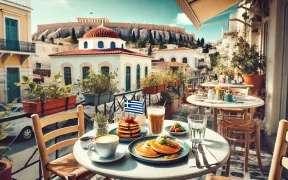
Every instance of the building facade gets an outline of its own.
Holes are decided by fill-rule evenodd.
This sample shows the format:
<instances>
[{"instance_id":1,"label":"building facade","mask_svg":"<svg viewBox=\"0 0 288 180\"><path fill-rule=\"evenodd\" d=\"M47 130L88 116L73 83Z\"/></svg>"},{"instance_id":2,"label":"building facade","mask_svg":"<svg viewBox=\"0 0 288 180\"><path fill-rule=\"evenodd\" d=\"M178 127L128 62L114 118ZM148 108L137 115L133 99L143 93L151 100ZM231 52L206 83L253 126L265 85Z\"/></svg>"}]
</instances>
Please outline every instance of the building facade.
<instances>
[{"instance_id":1,"label":"building facade","mask_svg":"<svg viewBox=\"0 0 288 180\"><path fill-rule=\"evenodd\" d=\"M151 69L151 59L143 54L125 49L125 41L119 38L116 32L110 29L101 26L91 30L84 34L83 38L78 38L79 42L78 49L51 54L51 73L52 75L60 70L63 78L63 84L77 84L79 80L85 78L91 69L97 72L109 73L110 72L116 71L118 75L116 79L118 83L117 87L121 92L134 90L140 88L139 83L140 79L149 73Z\"/></svg>"},{"instance_id":2,"label":"building facade","mask_svg":"<svg viewBox=\"0 0 288 180\"><path fill-rule=\"evenodd\" d=\"M20 76L32 76L32 68L30 65L29 60L35 52L35 45L32 41L31 32L31 8L11 1L4 0L0 0L0 103L8 103L17 98L21 96L22 89L13 84L20 81Z\"/></svg>"}]
</instances>

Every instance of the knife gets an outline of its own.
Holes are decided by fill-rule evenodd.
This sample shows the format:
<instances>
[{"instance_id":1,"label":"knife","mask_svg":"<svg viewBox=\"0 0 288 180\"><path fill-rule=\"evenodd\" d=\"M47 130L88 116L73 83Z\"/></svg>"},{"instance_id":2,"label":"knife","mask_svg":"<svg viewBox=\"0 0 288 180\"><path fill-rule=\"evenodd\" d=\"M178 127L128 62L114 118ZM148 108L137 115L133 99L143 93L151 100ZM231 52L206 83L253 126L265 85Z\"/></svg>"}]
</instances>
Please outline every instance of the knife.
<instances>
[{"instance_id":1,"label":"knife","mask_svg":"<svg viewBox=\"0 0 288 180\"><path fill-rule=\"evenodd\" d=\"M210 166L208 162L203 148L202 144L198 144L198 149L201 154L202 154L203 160L205 167L209 168Z\"/></svg>"}]
</instances>

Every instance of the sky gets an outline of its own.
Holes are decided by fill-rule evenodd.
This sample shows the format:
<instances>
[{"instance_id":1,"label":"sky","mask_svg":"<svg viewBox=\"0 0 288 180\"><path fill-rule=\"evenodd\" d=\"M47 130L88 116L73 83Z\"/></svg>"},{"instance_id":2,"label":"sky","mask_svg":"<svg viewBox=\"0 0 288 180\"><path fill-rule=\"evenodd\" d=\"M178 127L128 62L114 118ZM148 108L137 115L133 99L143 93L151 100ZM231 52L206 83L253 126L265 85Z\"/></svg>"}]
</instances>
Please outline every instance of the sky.
<instances>
[{"instance_id":1,"label":"sky","mask_svg":"<svg viewBox=\"0 0 288 180\"><path fill-rule=\"evenodd\" d=\"M187 33L194 33L198 39L203 37L206 41L212 41L221 39L222 30L222 26L227 26L227 22L200 28L200 32L196 29L174 0L19 0L17 1L29 2L33 9L32 14L32 32L34 33L37 29L37 24L45 24L67 22L77 22L76 17L106 17L112 22L141 23L147 23L165 25L176 26L185 28ZM220 16L207 21L208 22L213 22L228 19L230 14L225 14L227 15ZM89 13L93 11L93 15Z\"/></svg>"}]
</instances>

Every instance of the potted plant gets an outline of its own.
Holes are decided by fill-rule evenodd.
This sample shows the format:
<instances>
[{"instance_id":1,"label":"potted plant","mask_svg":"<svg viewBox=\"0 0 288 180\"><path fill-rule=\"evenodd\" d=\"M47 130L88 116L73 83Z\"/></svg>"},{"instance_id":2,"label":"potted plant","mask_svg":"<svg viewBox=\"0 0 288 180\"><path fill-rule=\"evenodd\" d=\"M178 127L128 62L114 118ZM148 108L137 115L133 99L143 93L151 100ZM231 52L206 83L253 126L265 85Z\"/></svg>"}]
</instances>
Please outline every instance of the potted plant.
<instances>
[{"instance_id":1,"label":"potted plant","mask_svg":"<svg viewBox=\"0 0 288 180\"><path fill-rule=\"evenodd\" d=\"M166 76L169 77L168 84L169 86L174 87L178 87L180 82L180 81L176 73L170 70L166 72Z\"/></svg>"},{"instance_id":2,"label":"potted plant","mask_svg":"<svg viewBox=\"0 0 288 180\"><path fill-rule=\"evenodd\" d=\"M257 50L257 46L255 45L250 45L243 37L239 37L235 46L236 50L233 52L233 56L231 62L232 67L237 68L243 74L244 82L247 84L253 84L255 89L261 89L264 79L264 74L260 74L261 71L264 70L264 56Z\"/></svg>"},{"instance_id":3,"label":"potted plant","mask_svg":"<svg viewBox=\"0 0 288 180\"><path fill-rule=\"evenodd\" d=\"M8 146L0 146L0 174L1 180L11 180L12 165L9 158L4 154L4 152L6 149L10 149L10 147ZM0 141L6 138L8 134L6 131L9 127L13 126L12 125L11 123L7 123L3 125L0 124ZM2 118L3 119L4 117L8 116L8 112L9 112L13 104L14 104L17 102L18 98L11 103L7 105L6 111L0 112L0 123ZM9 161L4 161L3 158L4 158Z\"/></svg>"},{"instance_id":4,"label":"potted plant","mask_svg":"<svg viewBox=\"0 0 288 180\"><path fill-rule=\"evenodd\" d=\"M165 85L163 83L162 77L160 73L152 73L148 75L140 80L140 84L144 94L156 94L160 92L163 92L165 88Z\"/></svg>"},{"instance_id":5,"label":"potted plant","mask_svg":"<svg viewBox=\"0 0 288 180\"><path fill-rule=\"evenodd\" d=\"M177 92L174 91L176 90L167 90L161 93L161 98L162 96L160 103L162 103L166 102L165 105L165 117L166 119L170 119L172 118L172 114L176 111L179 106L179 97L177 93Z\"/></svg>"},{"instance_id":6,"label":"potted plant","mask_svg":"<svg viewBox=\"0 0 288 180\"><path fill-rule=\"evenodd\" d=\"M39 116L43 116L52 114L70 109L75 108L76 104L76 95L69 94L72 89L73 85L60 86L61 80L60 70L58 73L54 75L54 79L50 78L50 81L48 85L43 86L37 83L25 76L21 77L22 81L23 82L15 83L15 85L20 86L28 85L30 89L29 90L25 90L22 92L26 95L29 95L29 99L22 101L23 107L26 113L34 114L38 114Z\"/></svg>"},{"instance_id":7,"label":"potted plant","mask_svg":"<svg viewBox=\"0 0 288 180\"><path fill-rule=\"evenodd\" d=\"M85 98L85 103L90 104L94 106L96 106L110 102L114 100L114 94L117 89L116 87L117 83L115 82L114 81L117 76L117 72L111 72L108 74L98 73L98 74L91 70L88 76L80 82L81 90L83 92L84 100Z\"/></svg>"},{"instance_id":8,"label":"potted plant","mask_svg":"<svg viewBox=\"0 0 288 180\"><path fill-rule=\"evenodd\" d=\"M108 116L105 115L100 113L93 113L91 117L91 121L92 119L94 122L94 128L95 136L99 136L104 134L108 134L109 129L109 125Z\"/></svg>"}]
</instances>

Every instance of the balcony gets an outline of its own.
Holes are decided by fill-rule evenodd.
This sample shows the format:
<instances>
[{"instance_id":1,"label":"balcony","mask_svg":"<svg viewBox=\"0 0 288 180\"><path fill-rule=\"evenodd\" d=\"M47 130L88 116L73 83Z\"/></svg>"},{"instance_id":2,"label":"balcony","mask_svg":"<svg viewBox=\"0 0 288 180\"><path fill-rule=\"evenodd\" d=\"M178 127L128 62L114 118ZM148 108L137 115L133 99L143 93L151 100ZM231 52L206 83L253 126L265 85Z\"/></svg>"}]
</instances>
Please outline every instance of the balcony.
<instances>
[{"instance_id":1,"label":"balcony","mask_svg":"<svg viewBox=\"0 0 288 180\"><path fill-rule=\"evenodd\" d=\"M13 40L1 39L0 37L0 51L12 51L27 53L35 53L36 49L35 47L35 43L28 42L24 41L19 41ZM20 54L22 53L18 53Z\"/></svg>"}]
</instances>

